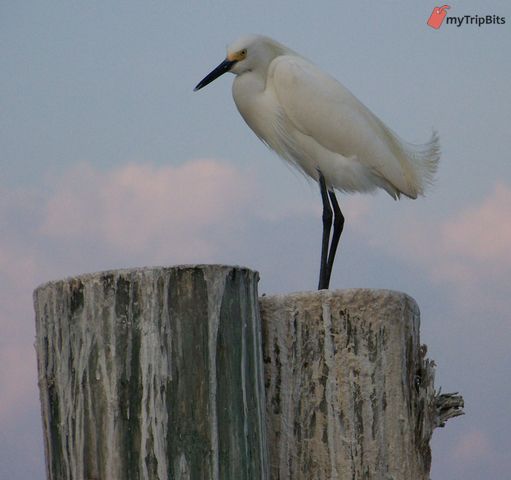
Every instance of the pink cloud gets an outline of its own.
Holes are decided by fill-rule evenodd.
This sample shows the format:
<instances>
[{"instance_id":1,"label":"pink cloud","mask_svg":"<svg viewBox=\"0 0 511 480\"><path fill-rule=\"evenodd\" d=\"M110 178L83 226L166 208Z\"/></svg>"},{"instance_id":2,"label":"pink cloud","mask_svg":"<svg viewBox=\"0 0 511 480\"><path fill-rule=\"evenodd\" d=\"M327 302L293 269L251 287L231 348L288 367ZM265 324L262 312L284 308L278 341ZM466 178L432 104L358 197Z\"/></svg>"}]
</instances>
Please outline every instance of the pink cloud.
<instances>
[{"instance_id":1,"label":"pink cloud","mask_svg":"<svg viewBox=\"0 0 511 480\"><path fill-rule=\"evenodd\" d=\"M251 187L247 177L230 165L212 160L195 160L176 167L172 166L162 167L130 164L105 173L94 169L88 165L82 165L68 172L61 180L47 206L41 232L49 237L72 238L88 237L107 243L128 253L150 248L178 249L182 252L209 252L211 247L206 238L209 228L223 224L231 224L237 222L250 194Z\"/></svg>"},{"instance_id":2,"label":"pink cloud","mask_svg":"<svg viewBox=\"0 0 511 480\"><path fill-rule=\"evenodd\" d=\"M492 192L479 204L468 208L455 217L442 224L439 229L438 246L431 250L435 253L429 259L431 271L436 278L464 287L464 295L474 295L482 304L501 303L507 303L508 298L501 295L503 285L508 285L511 274L511 188L498 183Z\"/></svg>"},{"instance_id":3,"label":"pink cloud","mask_svg":"<svg viewBox=\"0 0 511 480\"><path fill-rule=\"evenodd\" d=\"M451 217L440 221L420 219L409 215L401 216L397 225L387 227L388 234L383 237L374 234L371 241L374 246L384 249L429 273L431 279L435 282L446 285L454 293L458 295L459 305L465 305L469 308L492 308L502 311L511 308L507 291L511 274L511 196L511 187L499 182L481 203L470 206Z\"/></svg>"},{"instance_id":4,"label":"pink cloud","mask_svg":"<svg viewBox=\"0 0 511 480\"><path fill-rule=\"evenodd\" d=\"M465 462L474 463L479 463L482 459L487 458L492 450L489 439L485 433L481 431L470 431L472 432L465 433L457 442L453 449L453 454L458 462L467 463Z\"/></svg>"},{"instance_id":5,"label":"pink cloud","mask_svg":"<svg viewBox=\"0 0 511 480\"><path fill-rule=\"evenodd\" d=\"M38 268L36 258L29 242L24 243L22 238L7 239L3 238L0 242L0 384L0 428L15 423L20 415L25 415L28 410L36 408L37 396L37 379L35 353L33 345L33 340L35 335L34 318L32 307L32 290L34 286ZM6 222L0 221L3 227Z\"/></svg>"},{"instance_id":6,"label":"pink cloud","mask_svg":"<svg viewBox=\"0 0 511 480\"><path fill-rule=\"evenodd\" d=\"M465 211L457 218L443 226L443 242L447 251L454 255L480 262L491 263L498 269L511 269L511 188L501 184L497 184L493 192L485 199L481 205L470 208Z\"/></svg>"},{"instance_id":7,"label":"pink cloud","mask_svg":"<svg viewBox=\"0 0 511 480\"><path fill-rule=\"evenodd\" d=\"M478 430L471 430L460 435L450 450L450 456L454 461L455 469L460 476L462 478L472 472L475 467L482 473L491 469L496 472L502 472L505 476L500 478L507 478L510 467L510 458L507 450L503 445L499 445L489 436L489 432Z\"/></svg>"},{"instance_id":8,"label":"pink cloud","mask_svg":"<svg viewBox=\"0 0 511 480\"><path fill-rule=\"evenodd\" d=\"M34 393L37 383L35 352L31 345L10 345L2 344L0 350L0 364L2 367L0 370L0 384L2 387L0 390L0 425L3 425L10 421L18 413L26 410L28 406L32 407L36 396Z\"/></svg>"}]
</instances>

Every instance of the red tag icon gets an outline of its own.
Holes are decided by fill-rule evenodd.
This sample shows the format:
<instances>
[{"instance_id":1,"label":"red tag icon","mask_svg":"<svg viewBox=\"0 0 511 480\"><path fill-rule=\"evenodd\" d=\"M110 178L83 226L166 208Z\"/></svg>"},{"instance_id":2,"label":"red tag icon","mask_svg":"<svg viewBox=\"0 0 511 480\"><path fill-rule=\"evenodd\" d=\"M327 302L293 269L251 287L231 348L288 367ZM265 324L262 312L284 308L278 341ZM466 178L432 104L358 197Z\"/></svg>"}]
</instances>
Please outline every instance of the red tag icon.
<instances>
[{"instance_id":1,"label":"red tag icon","mask_svg":"<svg viewBox=\"0 0 511 480\"><path fill-rule=\"evenodd\" d=\"M427 26L428 25L433 28L438 29L439 29L444 20L444 19L447 14L447 10L451 7L447 5L442 5L444 6L434 8L432 13L427 22Z\"/></svg>"}]
</instances>

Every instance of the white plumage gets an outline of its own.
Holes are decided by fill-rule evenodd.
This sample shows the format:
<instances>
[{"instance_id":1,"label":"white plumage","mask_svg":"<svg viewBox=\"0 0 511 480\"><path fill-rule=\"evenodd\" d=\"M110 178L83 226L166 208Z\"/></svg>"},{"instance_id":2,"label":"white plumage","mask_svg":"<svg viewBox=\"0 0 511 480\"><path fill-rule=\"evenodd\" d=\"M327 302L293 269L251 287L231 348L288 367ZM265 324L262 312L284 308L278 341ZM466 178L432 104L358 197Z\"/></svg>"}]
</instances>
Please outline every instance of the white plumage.
<instances>
[{"instance_id":1,"label":"white plumage","mask_svg":"<svg viewBox=\"0 0 511 480\"><path fill-rule=\"evenodd\" d=\"M365 192L381 187L396 199L402 194L412 198L421 195L432 181L437 168L439 157L438 137L435 132L427 144L413 145L403 141L343 86L338 81L292 50L265 36L253 35L241 38L227 47L227 59L197 85L196 90L206 85L225 72L230 71L236 75L233 85L233 98L242 117L259 138L283 158L317 181L323 176L328 191Z\"/></svg>"},{"instance_id":2,"label":"white plumage","mask_svg":"<svg viewBox=\"0 0 511 480\"><path fill-rule=\"evenodd\" d=\"M260 36L249 36L238 40L228 47L228 56L247 49L246 59L234 65L231 71L237 75L233 84L233 97L241 115L258 137L282 157L297 166L308 175L317 180L319 169L324 175L328 186L347 192L368 191L381 187L396 199L401 192L412 199L422 194L435 173L439 157L438 139L435 133L427 144L418 146L405 143L344 87L335 79L293 51L269 38Z\"/></svg>"}]
</instances>

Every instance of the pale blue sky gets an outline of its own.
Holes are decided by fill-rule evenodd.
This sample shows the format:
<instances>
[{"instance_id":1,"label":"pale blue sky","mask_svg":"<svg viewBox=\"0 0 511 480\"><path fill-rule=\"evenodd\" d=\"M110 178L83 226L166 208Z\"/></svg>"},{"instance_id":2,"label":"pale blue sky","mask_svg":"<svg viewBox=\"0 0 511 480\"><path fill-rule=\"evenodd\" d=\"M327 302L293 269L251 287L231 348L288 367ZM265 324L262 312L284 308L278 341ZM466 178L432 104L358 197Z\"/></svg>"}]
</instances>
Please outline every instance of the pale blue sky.
<instances>
[{"instance_id":1,"label":"pale blue sky","mask_svg":"<svg viewBox=\"0 0 511 480\"><path fill-rule=\"evenodd\" d=\"M44 463L32 343L34 334L31 291L39 282L87 271L121 267L201 261L245 264L261 272L260 291L269 293L311 289L316 286L320 235L320 199L316 187L294 173L257 139L240 118L230 95L232 77L226 75L199 92L192 92L197 82L223 59L226 45L243 33L263 33L283 42L335 76L387 124L410 142L427 141L432 129L439 131L443 153L436 183L424 200L395 202L383 192L373 196L339 196L348 222L331 286L388 288L406 291L416 299L422 311L422 339L438 364L437 383L444 391L459 390L466 398L468 414L434 433L432 479L504 478L511 469L509 457L511 422L508 412L511 330L510 325L511 249L501 243L511 239L507 225L511 224L511 61L511 5L504 0L452 2L449 15L496 14L507 18L504 25L428 28L425 22L436 3L403 1L313 2L294 1L138 2L127 0L120 2L0 2L0 300L0 342L0 479L44 479ZM203 167L202 158L217 172L218 186L193 180ZM196 198L204 199L200 211L187 222L176 213ZM181 186L186 195L154 193L149 186L168 179L169 191ZM112 229L109 215L122 216L121 226ZM74 224L74 216L87 223L87 229ZM112 206L108 214L102 214L103 200ZM132 238L131 231L146 232Z\"/></svg>"}]
</instances>

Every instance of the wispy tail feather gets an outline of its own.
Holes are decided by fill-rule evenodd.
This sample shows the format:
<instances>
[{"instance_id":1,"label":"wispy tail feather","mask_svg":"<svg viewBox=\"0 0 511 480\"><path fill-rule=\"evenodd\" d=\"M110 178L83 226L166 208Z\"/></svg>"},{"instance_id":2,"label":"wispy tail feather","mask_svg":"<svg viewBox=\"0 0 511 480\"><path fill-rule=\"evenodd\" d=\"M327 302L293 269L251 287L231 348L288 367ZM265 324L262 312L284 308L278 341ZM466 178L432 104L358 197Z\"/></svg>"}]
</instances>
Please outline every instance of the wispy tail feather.
<instances>
[{"instance_id":1,"label":"wispy tail feather","mask_svg":"<svg viewBox=\"0 0 511 480\"><path fill-rule=\"evenodd\" d=\"M410 160L415 171L416 183L416 191L418 195L424 195L425 190L433 184L438 167L440 155L440 146L438 133L434 130L430 139L427 143L417 145L406 142L402 142L403 148Z\"/></svg>"}]
</instances>

